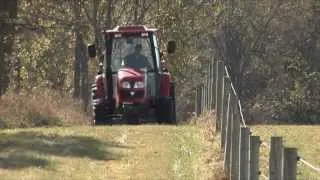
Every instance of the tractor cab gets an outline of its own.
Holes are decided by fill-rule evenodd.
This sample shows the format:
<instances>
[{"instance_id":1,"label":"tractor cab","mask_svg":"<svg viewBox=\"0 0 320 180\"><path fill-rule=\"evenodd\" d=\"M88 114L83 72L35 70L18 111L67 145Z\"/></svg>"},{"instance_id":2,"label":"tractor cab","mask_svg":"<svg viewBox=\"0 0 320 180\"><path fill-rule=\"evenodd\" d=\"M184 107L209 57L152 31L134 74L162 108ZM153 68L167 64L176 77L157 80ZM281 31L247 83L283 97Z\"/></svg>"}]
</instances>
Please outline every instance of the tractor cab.
<instances>
[{"instance_id":1,"label":"tractor cab","mask_svg":"<svg viewBox=\"0 0 320 180\"><path fill-rule=\"evenodd\" d=\"M158 122L166 121L171 118L175 118L175 112L173 112L174 101L173 84L170 73L163 67L162 69L160 51L156 34L157 29L150 29L144 26L117 26L116 28L103 31L104 38L103 73L97 76L94 85L93 99L100 103L92 104L95 111L95 120L100 122L105 121L111 116L118 114L122 115L130 119L136 119L142 117L146 117L150 115L150 109L153 109L154 115L158 117ZM160 107L169 101L171 109L168 111L170 117L162 117L164 107ZM168 53L173 53L175 50L175 41L169 41L167 48ZM88 47L89 57L96 57L96 52L94 44Z\"/></svg>"},{"instance_id":2,"label":"tractor cab","mask_svg":"<svg viewBox=\"0 0 320 180\"><path fill-rule=\"evenodd\" d=\"M143 27L123 27L119 27L113 31L107 31L105 35L106 35L106 43L111 45L111 51L108 53L106 48L106 54L111 52L110 57L111 67L114 73L122 67L134 68L134 69L138 70L156 71L159 69L160 55L159 49L157 45L157 40L155 36L155 31L151 31L147 29Z\"/></svg>"}]
</instances>

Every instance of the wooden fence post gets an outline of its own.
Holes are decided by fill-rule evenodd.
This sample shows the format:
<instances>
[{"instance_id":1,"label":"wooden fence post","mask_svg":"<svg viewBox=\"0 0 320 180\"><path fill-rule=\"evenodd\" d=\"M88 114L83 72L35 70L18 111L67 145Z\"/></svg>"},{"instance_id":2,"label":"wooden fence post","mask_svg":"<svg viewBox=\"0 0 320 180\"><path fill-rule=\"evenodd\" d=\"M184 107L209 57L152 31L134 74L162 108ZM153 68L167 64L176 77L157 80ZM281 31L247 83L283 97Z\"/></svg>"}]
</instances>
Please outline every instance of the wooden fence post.
<instances>
[{"instance_id":1,"label":"wooden fence post","mask_svg":"<svg viewBox=\"0 0 320 180\"><path fill-rule=\"evenodd\" d=\"M239 178L239 162L240 148L239 150L240 144L240 115L238 105L238 101L236 95L233 96L234 100L232 101L233 111L233 121L232 128L231 155L231 168L230 173L231 177L230 180L238 180Z\"/></svg>"},{"instance_id":2,"label":"wooden fence post","mask_svg":"<svg viewBox=\"0 0 320 180\"><path fill-rule=\"evenodd\" d=\"M250 136L250 155L249 159L250 163L250 180L258 180L259 178L259 155L260 141L260 137L258 136Z\"/></svg>"},{"instance_id":3,"label":"wooden fence post","mask_svg":"<svg viewBox=\"0 0 320 180\"><path fill-rule=\"evenodd\" d=\"M217 111L217 103L218 97L217 99L218 95L218 89L217 91L218 87L218 82L219 82L218 80L219 76L219 72L218 61L216 61L214 65L215 66L214 70L215 68L215 96L214 94L215 98L215 108Z\"/></svg>"},{"instance_id":4,"label":"wooden fence post","mask_svg":"<svg viewBox=\"0 0 320 180\"><path fill-rule=\"evenodd\" d=\"M241 127L240 132L240 179L243 180L248 180L249 178L249 170L250 166L249 165L249 153L250 143L249 145L250 137L250 129L246 127Z\"/></svg>"},{"instance_id":5,"label":"wooden fence post","mask_svg":"<svg viewBox=\"0 0 320 180\"><path fill-rule=\"evenodd\" d=\"M210 105L210 80L211 82L210 78L211 80L210 68L210 64L209 64L207 72L207 78L208 76L207 80L206 85L207 83L207 109L210 110L211 110Z\"/></svg>"},{"instance_id":6,"label":"wooden fence post","mask_svg":"<svg viewBox=\"0 0 320 180\"><path fill-rule=\"evenodd\" d=\"M216 60L214 59L213 58L212 65L212 70L211 74L212 80L211 78L212 88L212 102L211 104L212 108L215 108L216 98L216 63L215 65Z\"/></svg>"},{"instance_id":7,"label":"wooden fence post","mask_svg":"<svg viewBox=\"0 0 320 180\"><path fill-rule=\"evenodd\" d=\"M210 89L210 82L212 77L211 76L210 72L211 70L210 65L209 64L208 69L207 78L208 76L207 81L207 103L206 101L207 106L207 110L211 111L209 110L211 110L210 103L211 94L210 96L211 93L210 92L211 87Z\"/></svg>"},{"instance_id":8,"label":"wooden fence post","mask_svg":"<svg viewBox=\"0 0 320 180\"><path fill-rule=\"evenodd\" d=\"M195 106L195 112L197 117L200 116L201 112L201 98L202 94L201 96L202 91L201 90L201 86L197 86L196 88L196 92L195 103L196 101Z\"/></svg>"},{"instance_id":9,"label":"wooden fence post","mask_svg":"<svg viewBox=\"0 0 320 180\"><path fill-rule=\"evenodd\" d=\"M271 137L271 146L269 160L269 176L271 180L281 180L282 174L282 168L283 152L282 141L282 137Z\"/></svg>"},{"instance_id":10,"label":"wooden fence post","mask_svg":"<svg viewBox=\"0 0 320 180\"><path fill-rule=\"evenodd\" d=\"M210 96L210 87L209 89L210 84L210 80L211 78L209 73L208 71L207 83L206 81L207 87L207 103L206 101L207 110L210 110L210 104L209 106Z\"/></svg>"},{"instance_id":11,"label":"wooden fence post","mask_svg":"<svg viewBox=\"0 0 320 180\"><path fill-rule=\"evenodd\" d=\"M204 103L204 109L202 110L207 111L207 103L206 105L207 101L207 78L208 78L206 74L205 78L203 86L204 86L204 100L203 105Z\"/></svg>"},{"instance_id":12,"label":"wooden fence post","mask_svg":"<svg viewBox=\"0 0 320 180\"><path fill-rule=\"evenodd\" d=\"M216 131L219 132L221 127L221 117L223 104L222 101L223 100L222 93L223 83L224 75L223 77L224 71L224 66L223 61L217 61L217 70L216 83L217 81L216 88Z\"/></svg>"},{"instance_id":13,"label":"wooden fence post","mask_svg":"<svg viewBox=\"0 0 320 180\"><path fill-rule=\"evenodd\" d=\"M204 88L205 90L204 85L203 83L201 86L201 92L202 90L201 97L202 95L201 100L201 114L206 110L204 108L206 107L204 106L205 96L204 98L205 93Z\"/></svg>"},{"instance_id":14,"label":"wooden fence post","mask_svg":"<svg viewBox=\"0 0 320 180\"><path fill-rule=\"evenodd\" d=\"M224 112L225 105L224 107L225 101L225 80L223 71L221 75L222 76L221 85L222 85L221 90L221 96L220 111L220 118L219 116L220 122L220 128L219 126L220 130L221 130L223 118L224 118L224 114L225 110Z\"/></svg>"},{"instance_id":15,"label":"wooden fence post","mask_svg":"<svg viewBox=\"0 0 320 180\"><path fill-rule=\"evenodd\" d=\"M221 139L220 147L221 145L221 150L224 150L225 142L226 138L226 134L227 124L229 116L230 94L230 79L228 77L224 77L224 91L223 95L224 97L223 102L224 100L223 106L224 104L223 111L223 116L221 120L221 136L220 141Z\"/></svg>"},{"instance_id":16,"label":"wooden fence post","mask_svg":"<svg viewBox=\"0 0 320 180\"><path fill-rule=\"evenodd\" d=\"M283 180L296 180L297 164L298 159L297 150L296 148L284 148L283 159Z\"/></svg>"},{"instance_id":17,"label":"wooden fence post","mask_svg":"<svg viewBox=\"0 0 320 180\"><path fill-rule=\"evenodd\" d=\"M214 71L214 67L212 63L210 63L210 78L211 76L210 81L210 101L209 103L210 109L214 109L213 103L214 97L213 89L214 87L213 80L214 82L214 77L213 75Z\"/></svg>"},{"instance_id":18,"label":"wooden fence post","mask_svg":"<svg viewBox=\"0 0 320 180\"><path fill-rule=\"evenodd\" d=\"M225 173L229 179L230 179L231 155L231 149L232 137L231 139L232 131L233 113L233 109L232 105L233 101L232 94L229 94L229 103L227 117L228 115L227 121L225 142L224 151L224 169Z\"/></svg>"}]
</instances>

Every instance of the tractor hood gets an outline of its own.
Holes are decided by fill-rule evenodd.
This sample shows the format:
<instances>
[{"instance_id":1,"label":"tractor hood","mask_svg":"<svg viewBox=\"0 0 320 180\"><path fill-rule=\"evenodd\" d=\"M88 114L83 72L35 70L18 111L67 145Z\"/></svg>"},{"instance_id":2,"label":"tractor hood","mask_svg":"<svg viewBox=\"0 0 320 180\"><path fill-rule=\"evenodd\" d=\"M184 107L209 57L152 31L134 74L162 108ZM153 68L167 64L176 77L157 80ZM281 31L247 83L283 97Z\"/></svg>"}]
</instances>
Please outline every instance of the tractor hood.
<instances>
[{"instance_id":1,"label":"tractor hood","mask_svg":"<svg viewBox=\"0 0 320 180\"><path fill-rule=\"evenodd\" d=\"M127 68L128 67L124 68L120 68L117 73L118 79L120 82L123 81L143 81L144 77L144 72L142 71L131 68Z\"/></svg>"}]
</instances>

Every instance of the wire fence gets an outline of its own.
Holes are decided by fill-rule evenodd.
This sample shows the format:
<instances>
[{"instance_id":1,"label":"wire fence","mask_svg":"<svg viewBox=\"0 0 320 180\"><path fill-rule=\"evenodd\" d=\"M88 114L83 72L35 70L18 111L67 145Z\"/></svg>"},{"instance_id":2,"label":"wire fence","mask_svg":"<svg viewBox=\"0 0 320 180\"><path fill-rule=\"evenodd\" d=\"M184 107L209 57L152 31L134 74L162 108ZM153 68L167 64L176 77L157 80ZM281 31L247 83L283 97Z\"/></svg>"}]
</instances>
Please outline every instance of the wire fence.
<instances>
[{"instance_id":1,"label":"wire fence","mask_svg":"<svg viewBox=\"0 0 320 180\"><path fill-rule=\"evenodd\" d=\"M266 176L267 175L261 174L261 178L262 176L263 178L268 180L270 178Z\"/></svg>"},{"instance_id":2,"label":"wire fence","mask_svg":"<svg viewBox=\"0 0 320 180\"><path fill-rule=\"evenodd\" d=\"M301 162L306 165L313 170L319 173L320 175L320 168L315 167L315 166L303 159L304 158L299 157L300 162Z\"/></svg>"},{"instance_id":3,"label":"wire fence","mask_svg":"<svg viewBox=\"0 0 320 180\"><path fill-rule=\"evenodd\" d=\"M320 179L320 169L298 156L297 148L290 148L283 145L282 137L272 136L269 144L260 140L260 136L253 136L250 128L247 124L244 117L241 102L231 79L228 69L221 60L213 60L209 66L207 71L207 75L204 82L196 88L195 103L195 112L198 117L204 112L214 110L216 113L215 123L216 131L220 133L220 146L224 159L224 171L229 180L256 180L260 178L274 180L297 180L297 163L299 161L311 169L318 174L318 176L310 179ZM260 170L259 160L260 158L260 147L261 145L267 148L269 156L268 169L268 175L263 174Z\"/></svg>"}]
</instances>

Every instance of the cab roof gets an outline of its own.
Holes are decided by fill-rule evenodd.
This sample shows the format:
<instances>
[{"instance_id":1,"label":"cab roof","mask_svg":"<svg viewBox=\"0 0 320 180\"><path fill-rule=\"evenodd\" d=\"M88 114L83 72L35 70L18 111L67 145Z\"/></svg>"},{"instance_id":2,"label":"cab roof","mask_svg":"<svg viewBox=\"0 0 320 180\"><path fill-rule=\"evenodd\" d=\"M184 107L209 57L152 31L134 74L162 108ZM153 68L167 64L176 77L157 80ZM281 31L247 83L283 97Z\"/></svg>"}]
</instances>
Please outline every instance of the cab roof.
<instances>
[{"instance_id":1,"label":"cab roof","mask_svg":"<svg viewBox=\"0 0 320 180\"><path fill-rule=\"evenodd\" d=\"M114 29L108 30L103 31L106 33L131 33L148 32L153 32L157 31L157 29L151 28L147 28L146 26L142 25L128 25L124 26L116 26Z\"/></svg>"}]
</instances>

